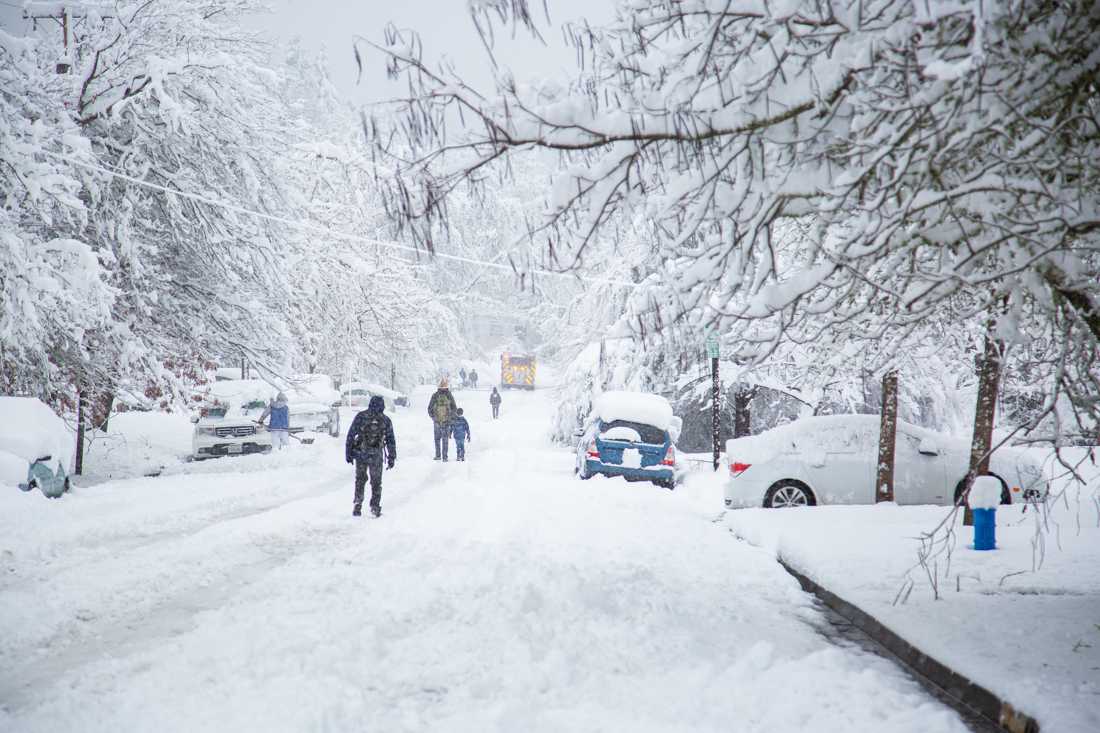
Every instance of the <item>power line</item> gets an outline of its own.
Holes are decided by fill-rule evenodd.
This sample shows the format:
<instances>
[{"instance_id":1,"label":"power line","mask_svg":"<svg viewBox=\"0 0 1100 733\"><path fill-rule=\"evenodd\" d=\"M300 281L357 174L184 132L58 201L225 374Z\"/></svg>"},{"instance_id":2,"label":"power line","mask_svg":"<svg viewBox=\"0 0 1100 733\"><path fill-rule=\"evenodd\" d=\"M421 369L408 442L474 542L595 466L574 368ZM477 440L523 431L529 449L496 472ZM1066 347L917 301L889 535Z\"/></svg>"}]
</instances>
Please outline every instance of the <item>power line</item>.
<instances>
[{"instance_id":1,"label":"power line","mask_svg":"<svg viewBox=\"0 0 1100 733\"><path fill-rule=\"evenodd\" d=\"M151 189L218 207L241 214L267 220L308 231L333 237L411 253L419 256L424 252L416 247L337 231L311 223L248 209L234 204L198 194L183 191L147 181L94 164L71 159L49 151L40 151L45 155L61 162L100 172L121 180ZM539 268L530 268L529 272L575 280L632 288L638 288L638 283L607 278L590 277ZM495 262L433 251L430 256L437 258L489 267L515 274L515 267Z\"/></svg>"}]
</instances>

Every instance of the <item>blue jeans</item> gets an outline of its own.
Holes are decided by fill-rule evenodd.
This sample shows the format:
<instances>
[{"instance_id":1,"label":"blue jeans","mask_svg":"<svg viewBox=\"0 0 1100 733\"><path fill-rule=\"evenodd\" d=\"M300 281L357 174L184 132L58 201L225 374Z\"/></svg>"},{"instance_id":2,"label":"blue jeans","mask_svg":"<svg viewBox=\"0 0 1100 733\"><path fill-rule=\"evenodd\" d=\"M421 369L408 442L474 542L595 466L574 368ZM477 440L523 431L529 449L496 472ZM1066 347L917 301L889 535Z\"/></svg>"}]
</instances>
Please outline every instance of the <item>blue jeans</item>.
<instances>
[{"instance_id":1,"label":"blue jeans","mask_svg":"<svg viewBox=\"0 0 1100 733\"><path fill-rule=\"evenodd\" d=\"M433 422L433 432L435 451L435 457L446 460L448 456L450 431L449 426L445 425L441 425Z\"/></svg>"},{"instance_id":2,"label":"blue jeans","mask_svg":"<svg viewBox=\"0 0 1100 733\"><path fill-rule=\"evenodd\" d=\"M456 437L455 439L457 460L464 460L465 456L465 439L460 439Z\"/></svg>"}]
</instances>

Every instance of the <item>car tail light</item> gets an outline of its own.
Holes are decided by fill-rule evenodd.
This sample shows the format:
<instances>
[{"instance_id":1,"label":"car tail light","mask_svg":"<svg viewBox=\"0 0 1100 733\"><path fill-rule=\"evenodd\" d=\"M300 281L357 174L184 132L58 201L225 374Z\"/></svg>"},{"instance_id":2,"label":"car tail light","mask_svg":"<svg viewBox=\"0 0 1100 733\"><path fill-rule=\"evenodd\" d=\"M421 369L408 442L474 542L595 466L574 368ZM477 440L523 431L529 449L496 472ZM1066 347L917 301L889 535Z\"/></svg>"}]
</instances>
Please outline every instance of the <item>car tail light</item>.
<instances>
[{"instance_id":1,"label":"car tail light","mask_svg":"<svg viewBox=\"0 0 1100 733\"><path fill-rule=\"evenodd\" d=\"M670 466L675 466L675 449L671 444L666 452L665 458L661 461L661 465Z\"/></svg>"},{"instance_id":2,"label":"car tail light","mask_svg":"<svg viewBox=\"0 0 1100 733\"><path fill-rule=\"evenodd\" d=\"M600 460L600 455L595 440L592 440L589 445L587 451L587 457L591 459Z\"/></svg>"},{"instance_id":3,"label":"car tail light","mask_svg":"<svg viewBox=\"0 0 1100 733\"><path fill-rule=\"evenodd\" d=\"M732 462L729 466L730 475L734 477L738 476L749 468L750 468L751 464L739 462Z\"/></svg>"}]
</instances>

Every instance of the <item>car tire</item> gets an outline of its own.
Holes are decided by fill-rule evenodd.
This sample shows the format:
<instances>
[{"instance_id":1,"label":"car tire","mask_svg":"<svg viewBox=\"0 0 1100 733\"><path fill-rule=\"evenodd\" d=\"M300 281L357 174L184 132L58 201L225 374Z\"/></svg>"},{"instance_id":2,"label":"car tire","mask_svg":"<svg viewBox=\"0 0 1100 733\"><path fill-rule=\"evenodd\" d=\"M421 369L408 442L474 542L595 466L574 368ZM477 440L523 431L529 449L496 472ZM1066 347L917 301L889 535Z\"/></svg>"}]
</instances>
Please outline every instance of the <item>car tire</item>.
<instances>
[{"instance_id":1,"label":"car tire","mask_svg":"<svg viewBox=\"0 0 1100 733\"><path fill-rule=\"evenodd\" d=\"M998 475L992 473L983 474L985 475L992 476L1000 481L1002 487L1001 500L1001 505L1012 505L1012 499L1007 483ZM954 500L954 505L959 505L962 493L965 487L966 477L962 477L955 487Z\"/></svg>"},{"instance_id":2,"label":"car tire","mask_svg":"<svg viewBox=\"0 0 1100 733\"><path fill-rule=\"evenodd\" d=\"M67 493L71 490L71 485L69 477L66 477L63 486L63 493Z\"/></svg>"},{"instance_id":3,"label":"car tire","mask_svg":"<svg viewBox=\"0 0 1100 733\"><path fill-rule=\"evenodd\" d=\"M778 482L769 488L764 497L763 506L767 508L786 508L800 506L816 506L816 499L809 487L798 481L787 479Z\"/></svg>"},{"instance_id":4,"label":"car tire","mask_svg":"<svg viewBox=\"0 0 1100 733\"><path fill-rule=\"evenodd\" d=\"M653 481L654 485L663 488L670 490L674 490L675 484L674 480L668 479L662 479Z\"/></svg>"}]
</instances>

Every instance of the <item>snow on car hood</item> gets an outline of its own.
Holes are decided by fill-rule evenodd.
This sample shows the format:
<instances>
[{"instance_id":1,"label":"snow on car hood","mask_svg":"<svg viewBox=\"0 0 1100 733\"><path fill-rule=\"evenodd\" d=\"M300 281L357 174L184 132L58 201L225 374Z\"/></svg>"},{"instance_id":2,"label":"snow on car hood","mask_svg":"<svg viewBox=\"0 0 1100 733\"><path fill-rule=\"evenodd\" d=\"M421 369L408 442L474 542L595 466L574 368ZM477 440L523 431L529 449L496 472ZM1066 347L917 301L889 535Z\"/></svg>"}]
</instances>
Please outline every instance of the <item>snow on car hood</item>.
<instances>
[{"instance_id":1,"label":"snow on car hood","mask_svg":"<svg viewBox=\"0 0 1100 733\"><path fill-rule=\"evenodd\" d=\"M61 463L67 473L71 470L76 436L51 409L37 398L0 396L0 413L5 417L0 423L0 451L24 461L22 481L26 479L26 464L46 455L51 455L51 469ZM5 461L10 466L11 460Z\"/></svg>"},{"instance_id":2,"label":"snow on car hood","mask_svg":"<svg viewBox=\"0 0 1100 733\"><path fill-rule=\"evenodd\" d=\"M672 423L673 411L667 399L658 395L638 392L608 391L599 395L594 402L594 412L603 422L608 423L620 420L645 424L667 431Z\"/></svg>"}]
</instances>

